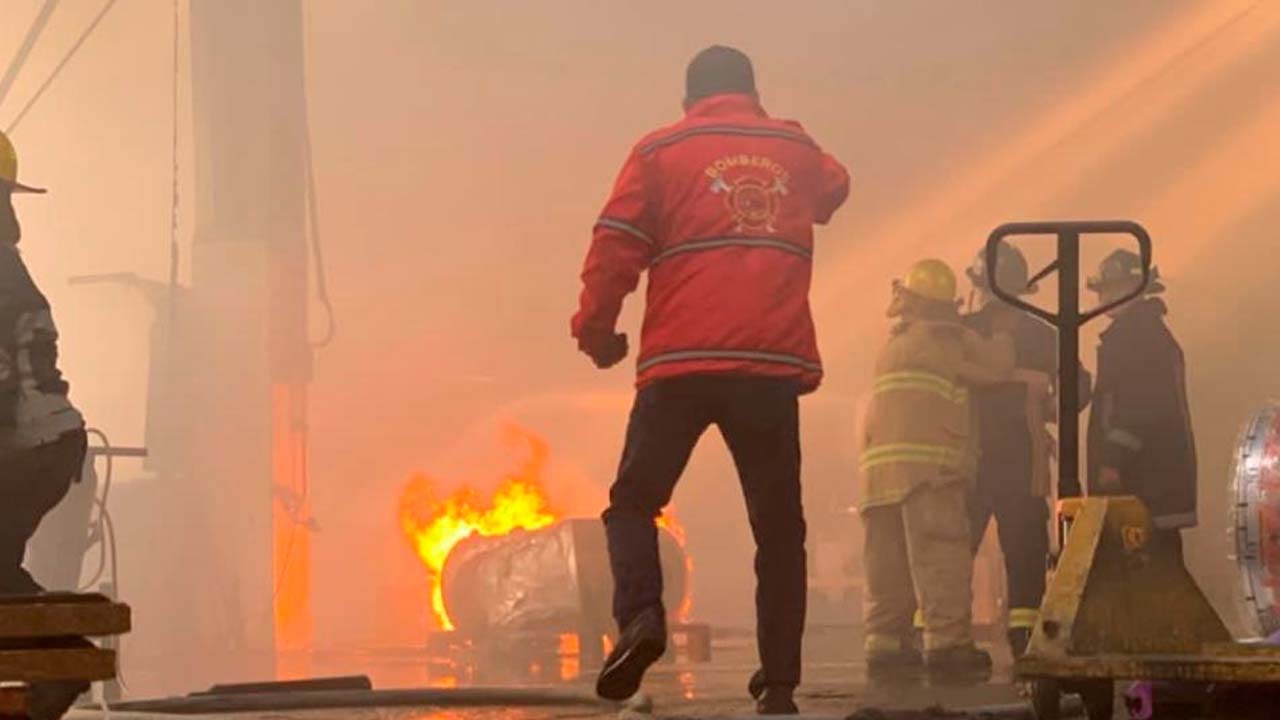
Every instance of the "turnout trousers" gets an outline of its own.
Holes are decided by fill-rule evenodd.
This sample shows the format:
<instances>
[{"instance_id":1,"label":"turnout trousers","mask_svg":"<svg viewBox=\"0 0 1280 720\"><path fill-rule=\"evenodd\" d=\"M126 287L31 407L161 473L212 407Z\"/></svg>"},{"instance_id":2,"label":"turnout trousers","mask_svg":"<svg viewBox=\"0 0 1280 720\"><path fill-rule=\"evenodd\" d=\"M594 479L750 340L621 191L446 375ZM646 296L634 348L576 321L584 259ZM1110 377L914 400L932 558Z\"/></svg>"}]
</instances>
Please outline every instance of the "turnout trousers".
<instances>
[{"instance_id":1,"label":"turnout trousers","mask_svg":"<svg viewBox=\"0 0 1280 720\"><path fill-rule=\"evenodd\" d=\"M800 682L802 637L805 620L807 584L805 540L806 528L801 500L798 389L793 381L759 377L724 375L690 375L655 382L639 389L630 418L623 455L604 518L614 583L614 617L622 628L647 607L661 607L663 586L655 520L666 506L698 440L709 426L717 425L733 457L745 499L755 546L757 630L760 659L768 685L795 687Z\"/></svg>"},{"instance_id":2,"label":"turnout trousers","mask_svg":"<svg viewBox=\"0 0 1280 720\"><path fill-rule=\"evenodd\" d=\"M963 481L956 481L941 485L920 485L900 503L870 507L861 513L865 532L864 564L866 576L866 599L864 611L867 654L895 652L912 647L913 617L918 607L923 620L925 649L931 651L972 644L972 561Z\"/></svg>"},{"instance_id":3,"label":"turnout trousers","mask_svg":"<svg viewBox=\"0 0 1280 720\"><path fill-rule=\"evenodd\" d=\"M19 451L12 456L0 460L0 595L23 595L40 593L43 589L23 566L27 545L45 515L62 500L82 471L87 443L85 431L74 431L63 435L55 441L36 447Z\"/></svg>"},{"instance_id":4,"label":"turnout trousers","mask_svg":"<svg viewBox=\"0 0 1280 720\"><path fill-rule=\"evenodd\" d=\"M86 454L87 438L83 429L63 434L55 441L33 448L22 450L0 461L0 595L32 595L44 590L23 566L27 544L48 512L60 503L82 471ZM53 681L32 684L28 711L32 720L49 720L61 717L80 695L89 689L89 684L78 681ZM76 638L73 642L84 647L93 647L86 639Z\"/></svg>"}]
</instances>

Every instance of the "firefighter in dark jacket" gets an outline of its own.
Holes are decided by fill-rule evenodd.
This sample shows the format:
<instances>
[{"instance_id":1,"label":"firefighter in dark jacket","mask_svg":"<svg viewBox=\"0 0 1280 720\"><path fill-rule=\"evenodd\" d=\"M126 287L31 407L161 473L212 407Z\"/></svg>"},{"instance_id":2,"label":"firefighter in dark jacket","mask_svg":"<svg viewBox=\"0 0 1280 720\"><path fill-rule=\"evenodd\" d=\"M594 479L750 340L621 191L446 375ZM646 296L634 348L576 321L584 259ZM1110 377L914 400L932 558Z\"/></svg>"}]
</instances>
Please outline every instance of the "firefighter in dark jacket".
<instances>
[{"instance_id":1,"label":"firefighter in dark jacket","mask_svg":"<svg viewBox=\"0 0 1280 720\"><path fill-rule=\"evenodd\" d=\"M1186 391L1184 353L1163 319L1169 310L1157 295L1165 291L1156 268L1141 297L1110 312L1112 324L1101 334L1097 365L1097 383L1088 435L1088 473L1090 494L1137 496L1149 509L1154 529L1151 546L1180 558L1182 547L1181 530L1197 524L1197 457ZM1104 259L1097 274L1089 279L1089 288L1098 294L1100 303L1109 303L1132 291L1141 281L1141 259L1129 250L1118 250Z\"/></svg>"},{"instance_id":2,"label":"firefighter in dark jacket","mask_svg":"<svg viewBox=\"0 0 1280 720\"><path fill-rule=\"evenodd\" d=\"M977 310L966 316L966 325L988 338L996 327L1009 326L1015 349L1015 369L1009 382L974 388L979 444L977 479L968 496L972 549L976 553L994 516L1006 568L1009 646L1016 658L1025 651L1045 590L1046 563L1049 552L1049 504L1051 493L1050 462L1054 444L1046 426L1056 420L1057 338L1053 328L1033 316L1016 309L995 296L989 285L984 253L980 252L967 273L974 287ZM1001 244L996 283L1013 294L1034 294L1037 288L1029 283L1029 263L1016 246ZM1086 372L1081 375L1081 402L1087 403L1092 378Z\"/></svg>"},{"instance_id":3,"label":"firefighter in dark jacket","mask_svg":"<svg viewBox=\"0 0 1280 720\"><path fill-rule=\"evenodd\" d=\"M44 590L23 567L26 546L45 515L62 500L83 469L87 443L82 417L67 398L68 387L57 367L57 334L47 301L35 285L17 248L22 233L12 201L15 194L44 192L17 182L17 155L7 137L0 132L0 595L32 595ZM51 682L32 685L29 713L33 720L60 718L80 694L88 690L88 685L80 682ZM86 641L78 639L69 642L88 645Z\"/></svg>"}]
</instances>

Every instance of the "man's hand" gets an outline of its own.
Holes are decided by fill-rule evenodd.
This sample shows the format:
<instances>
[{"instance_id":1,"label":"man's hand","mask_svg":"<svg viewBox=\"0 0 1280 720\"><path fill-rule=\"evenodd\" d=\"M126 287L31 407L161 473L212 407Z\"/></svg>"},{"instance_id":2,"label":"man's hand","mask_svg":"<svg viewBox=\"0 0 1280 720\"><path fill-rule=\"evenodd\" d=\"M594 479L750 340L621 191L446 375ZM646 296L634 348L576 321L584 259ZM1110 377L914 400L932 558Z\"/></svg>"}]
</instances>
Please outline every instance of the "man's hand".
<instances>
[{"instance_id":1,"label":"man's hand","mask_svg":"<svg viewBox=\"0 0 1280 720\"><path fill-rule=\"evenodd\" d=\"M579 342L579 347L581 351L588 355L599 369L608 369L625 359L629 351L629 343L626 333L613 333L589 339L583 337Z\"/></svg>"},{"instance_id":2,"label":"man's hand","mask_svg":"<svg viewBox=\"0 0 1280 720\"><path fill-rule=\"evenodd\" d=\"M1091 494L1110 495L1116 495L1121 494L1123 487L1122 478L1119 471L1112 467L1105 466L1100 469L1096 480L1097 488L1091 488Z\"/></svg>"}]
</instances>

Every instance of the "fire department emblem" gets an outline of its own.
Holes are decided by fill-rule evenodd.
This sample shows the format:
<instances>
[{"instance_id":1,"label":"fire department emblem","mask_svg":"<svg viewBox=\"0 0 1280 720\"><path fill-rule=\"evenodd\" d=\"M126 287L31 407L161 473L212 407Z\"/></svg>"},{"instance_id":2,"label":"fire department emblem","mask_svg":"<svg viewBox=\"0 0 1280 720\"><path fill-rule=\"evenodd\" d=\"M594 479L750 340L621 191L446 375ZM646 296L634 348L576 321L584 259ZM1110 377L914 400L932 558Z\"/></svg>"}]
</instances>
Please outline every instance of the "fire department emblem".
<instances>
[{"instance_id":1,"label":"fire department emblem","mask_svg":"<svg viewBox=\"0 0 1280 720\"><path fill-rule=\"evenodd\" d=\"M723 197L725 206L736 224L736 232L776 232L776 223L783 199L788 193L789 174L783 166L768 157L741 155L722 158L707 166L706 173L711 178L710 191Z\"/></svg>"}]
</instances>

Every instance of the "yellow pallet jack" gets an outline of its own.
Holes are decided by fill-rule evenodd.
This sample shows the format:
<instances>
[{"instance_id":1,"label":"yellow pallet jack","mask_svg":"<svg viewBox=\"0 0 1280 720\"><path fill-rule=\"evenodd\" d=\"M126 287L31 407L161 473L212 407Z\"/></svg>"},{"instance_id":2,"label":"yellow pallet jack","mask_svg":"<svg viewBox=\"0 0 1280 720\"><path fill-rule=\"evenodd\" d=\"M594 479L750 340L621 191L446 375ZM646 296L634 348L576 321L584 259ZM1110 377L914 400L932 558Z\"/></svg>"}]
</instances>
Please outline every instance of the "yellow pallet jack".
<instances>
[{"instance_id":1,"label":"yellow pallet jack","mask_svg":"<svg viewBox=\"0 0 1280 720\"><path fill-rule=\"evenodd\" d=\"M1135 497L1081 497L1079 466L1079 327L1142 294L1151 277L1152 244L1146 229L1130 221L1007 223L992 232L985 251L989 285L1003 301L1048 321L1058 329L1059 345L1059 524L1064 542L1025 655L1015 663L1015 677L1030 682L1034 714L1038 720L1058 720L1062 694L1081 694L1089 720L1112 720L1115 680L1183 681L1197 683L1280 683L1280 647L1238 644L1179 559L1151 550L1152 524L1147 508ZM1137 243L1143 266L1142 284L1128 297L1090 311L1080 312L1080 246L1083 235L1130 235ZM997 285L1000 244L1015 236L1055 236L1058 258L1031 282L1058 272L1058 313L1053 313L1023 301L1010 289Z\"/></svg>"}]
</instances>

